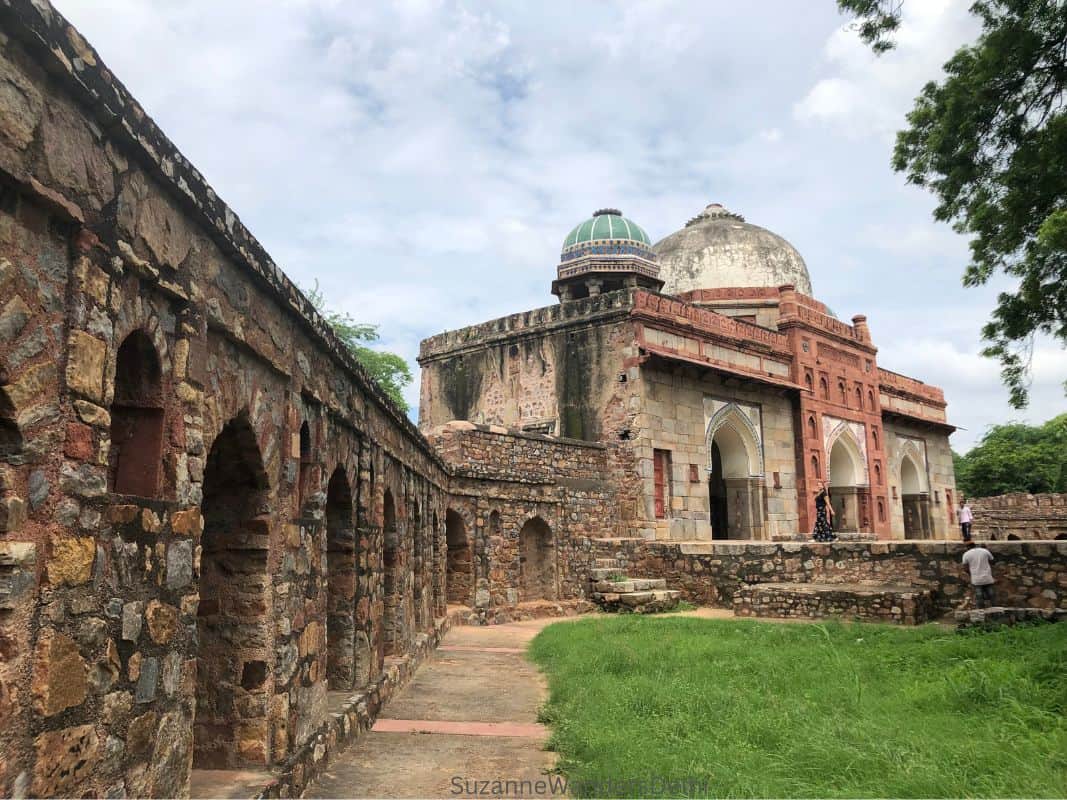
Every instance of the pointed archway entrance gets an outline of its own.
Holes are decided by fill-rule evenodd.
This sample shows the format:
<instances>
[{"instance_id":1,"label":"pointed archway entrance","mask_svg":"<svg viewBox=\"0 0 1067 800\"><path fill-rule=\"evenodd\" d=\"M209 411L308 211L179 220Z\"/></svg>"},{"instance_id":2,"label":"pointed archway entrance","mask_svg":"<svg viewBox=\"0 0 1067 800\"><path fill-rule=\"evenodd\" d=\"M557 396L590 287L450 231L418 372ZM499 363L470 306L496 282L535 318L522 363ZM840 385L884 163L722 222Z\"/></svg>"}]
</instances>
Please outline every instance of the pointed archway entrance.
<instances>
[{"instance_id":1,"label":"pointed archway entrance","mask_svg":"<svg viewBox=\"0 0 1067 800\"><path fill-rule=\"evenodd\" d=\"M901 460L900 473L905 539L923 539L930 538L931 528L929 494L926 487L925 475L911 455L906 453Z\"/></svg>"},{"instance_id":2,"label":"pointed archway entrance","mask_svg":"<svg viewBox=\"0 0 1067 800\"><path fill-rule=\"evenodd\" d=\"M763 539L765 534L765 492L760 444L752 423L740 408L731 404L720 410L711 421L708 428L709 478L709 507L713 539Z\"/></svg>"},{"instance_id":3,"label":"pointed archway entrance","mask_svg":"<svg viewBox=\"0 0 1067 800\"><path fill-rule=\"evenodd\" d=\"M828 471L831 501L834 512L833 526L835 531L854 532L862 530L865 523L862 517L862 509L864 502L861 497L866 491L865 472L861 453L849 433L845 431L832 440L828 460Z\"/></svg>"}]
</instances>

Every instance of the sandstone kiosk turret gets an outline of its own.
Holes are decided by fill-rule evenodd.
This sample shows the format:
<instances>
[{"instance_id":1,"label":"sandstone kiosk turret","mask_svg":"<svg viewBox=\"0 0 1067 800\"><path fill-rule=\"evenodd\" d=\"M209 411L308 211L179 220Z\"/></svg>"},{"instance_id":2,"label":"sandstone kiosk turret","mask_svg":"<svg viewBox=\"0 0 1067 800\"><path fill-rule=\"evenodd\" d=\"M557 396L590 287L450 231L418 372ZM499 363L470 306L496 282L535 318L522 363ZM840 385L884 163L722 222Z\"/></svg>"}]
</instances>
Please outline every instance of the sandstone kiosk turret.
<instances>
[{"instance_id":1,"label":"sandstone kiosk turret","mask_svg":"<svg viewBox=\"0 0 1067 800\"><path fill-rule=\"evenodd\" d=\"M564 241L556 279L552 285L552 292L565 302L626 288L643 288L659 291L663 286L656 257L647 234L640 226L625 217L616 209L601 209L573 229Z\"/></svg>"}]
</instances>

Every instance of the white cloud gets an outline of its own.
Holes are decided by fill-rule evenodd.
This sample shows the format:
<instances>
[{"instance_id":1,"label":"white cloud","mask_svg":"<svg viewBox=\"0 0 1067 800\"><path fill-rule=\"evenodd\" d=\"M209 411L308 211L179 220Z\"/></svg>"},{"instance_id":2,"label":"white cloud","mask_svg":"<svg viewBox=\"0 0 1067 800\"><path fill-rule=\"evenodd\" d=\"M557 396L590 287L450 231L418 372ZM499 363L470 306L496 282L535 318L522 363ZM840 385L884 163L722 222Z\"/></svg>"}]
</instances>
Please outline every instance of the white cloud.
<instances>
[{"instance_id":1,"label":"white cloud","mask_svg":"<svg viewBox=\"0 0 1067 800\"><path fill-rule=\"evenodd\" d=\"M885 366L946 387L950 417L976 430L1013 416L993 365L979 357L978 329L994 303L996 287L964 291L959 279L967 258L965 241L930 219L931 196L907 186L888 167L891 138L922 85L975 29L964 0L907 2L897 51L876 59L837 14L832 0L697 5L687 1L499 4L438 0L380 3L301 0L285 3L142 0L56 0L125 84L300 285L319 281L330 303L382 328L382 343L413 361L421 337L554 302L549 290L563 236L598 206L619 206L658 239L681 226L710 201L720 201L789 239L807 259L817 294L843 317L867 312ZM1063 394L1050 390L1063 364L1042 352L1032 420L1062 407Z\"/></svg>"},{"instance_id":2,"label":"white cloud","mask_svg":"<svg viewBox=\"0 0 1067 800\"><path fill-rule=\"evenodd\" d=\"M942 65L963 39L971 37L977 29L974 19L967 13L968 3L963 0L926 0L918 3L903 3L901 27L894 37L898 46L887 54L875 55L852 28L840 28L831 34L824 46L826 72L794 106L794 115L800 122L833 126L837 134L852 137L877 136L888 139L900 125L901 117L925 82L940 74Z\"/></svg>"}]
</instances>

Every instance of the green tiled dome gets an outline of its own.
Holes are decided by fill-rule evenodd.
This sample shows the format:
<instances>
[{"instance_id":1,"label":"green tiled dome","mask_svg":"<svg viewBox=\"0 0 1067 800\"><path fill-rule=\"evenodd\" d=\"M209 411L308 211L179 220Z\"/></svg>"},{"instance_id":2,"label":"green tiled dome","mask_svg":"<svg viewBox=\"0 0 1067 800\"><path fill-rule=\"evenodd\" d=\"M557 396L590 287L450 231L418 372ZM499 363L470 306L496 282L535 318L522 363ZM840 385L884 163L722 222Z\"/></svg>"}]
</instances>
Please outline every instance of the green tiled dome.
<instances>
[{"instance_id":1,"label":"green tiled dome","mask_svg":"<svg viewBox=\"0 0 1067 800\"><path fill-rule=\"evenodd\" d=\"M563 244L564 253L576 246L593 242L610 241L626 241L638 243L646 247L652 246L650 240L643 228L625 217L617 209L603 209L594 213L592 217L575 227L568 235Z\"/></svg>"}]
</instances>

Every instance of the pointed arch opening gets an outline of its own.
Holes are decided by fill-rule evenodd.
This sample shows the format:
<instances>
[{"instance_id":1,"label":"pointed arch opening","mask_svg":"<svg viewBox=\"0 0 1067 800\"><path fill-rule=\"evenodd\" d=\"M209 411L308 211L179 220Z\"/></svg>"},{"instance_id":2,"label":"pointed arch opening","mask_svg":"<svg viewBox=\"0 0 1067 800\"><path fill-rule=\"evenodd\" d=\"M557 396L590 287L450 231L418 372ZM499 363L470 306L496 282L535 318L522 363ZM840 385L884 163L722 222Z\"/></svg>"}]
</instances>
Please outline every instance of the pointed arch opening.
<instances>
[{"instance_id":1,"label":"pointed arch opening","mask_svg":"<svg viewBox=\"0 0 1067 800\"><path fill-rule=\"evenodd\" d=\"M533 517L525 522L519 533L519 559L520 597L522 601L549 599L556 599L555 545L551 528L541 517Z\"/></svg>"},{"instance_id":2,"label":"pointed arch opening","mask_svg":"<svg viewBox=\"0 0 1067 800\"><path fill-rule=\"evenodd\" d=\"M338 466L331 475L328 485L325 511L326 529L327 625L327 682L330 690L351 689L355 684L358 670L355 643L356 555L357 537L354 525L354 504L349 482L343 467Z\"/></svg>"},{"instance_id":3,"label":"pointed arch opening","mask_svg":"<svg viewBox=\"0 0 1067 800\"><path fill-rule=\"evenodd\" d=\"M925 539L931 536L931 519L928 487L925 472L920 466L921 460L910 452L906 451L902 456L900 465L901 497L904 531L905 538Z\"/></svg>"},{"instance_id":4,"label":"pointed arch opening","mask_svg":"<svg viewBox=\"0 0 1067 800\"><path fill-rule=\"evenodd\" d=\"M268 764L271 752L266 714L273 688L271 639L267 622L269 604L267 560L270 535L269 486L256 436L244 413L228 422L212 443L206 463L203 482L200 599L197 622L198 649L194 759L194 766L209 769ZM262 739L247 737L247 730L262 730Z\"/></svg>"},{"instance_id":5,"label":"pointed arch opening","mask_svg":"<svg viewBox=\"0 0 1067 800\"><path fill-rule=\"evenodd\" d=\"M472 605L474 585L473 564L470 543L462 516L450 507L446 512L445 524L446 528L446 595L448 603L468 606Z\"/></svg>"},{"instance_id":6,"label":"pointed arch opening","mask_svg":"<svg viewBox=\"0 0 1067 800\"><path fill-rule=\"evenodd\" d=\"M849 429L839 430L831 440L832 444L828 456L828 479L834 515L834 528L839 531L860 531L865 523L860 517L862 498L866 493L865 471L862 454Z\"/></svg>"},{"instance_id":7,"label":"pointed arch opening","mask_svg":"<svg viewBox=\"0 0 1067 800\"><path fill-rule=\"evenodd\" d=\"M710 519L713 539L763 539L765 511L765 487L762 472L762 456L759 443L751 421L739 408L731 404L723 408L713 418L708 427L709 499Z\"/></svg>"},{"instance_id":8,"label":"pointed arch opening","mask_svg":"<svg viewBox=\"0 0 1067 800\"><path fill-rule=\"evenodd\" d=\"M124 339L117 353L113 400L110 411L111 416L109 462L109 481L112 492L150 498L158 496L161 475L164 428L163 382L160 358L152 341L144 330L135 330Z\"/></svg>"}]
</instances>

